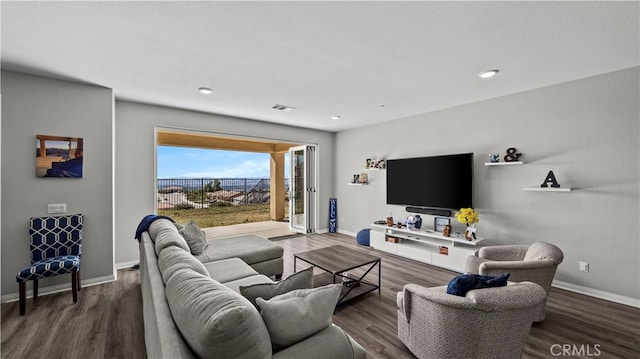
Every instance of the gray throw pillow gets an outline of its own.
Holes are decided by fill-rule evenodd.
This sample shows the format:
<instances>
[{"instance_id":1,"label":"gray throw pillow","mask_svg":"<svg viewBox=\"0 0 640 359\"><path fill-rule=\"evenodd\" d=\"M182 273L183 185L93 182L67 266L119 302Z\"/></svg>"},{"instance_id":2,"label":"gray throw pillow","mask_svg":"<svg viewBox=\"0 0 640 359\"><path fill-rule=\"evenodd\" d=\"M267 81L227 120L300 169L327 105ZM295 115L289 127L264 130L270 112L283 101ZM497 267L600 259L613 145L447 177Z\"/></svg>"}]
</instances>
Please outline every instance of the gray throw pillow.
<instances>
[{"instance_id":1,"label":"gray throw pillow","mask_svg":"<svg viewBox=\"0 0 640 359\"><path fill-rule=\"evenodd\" d=\"M317 288L294 290L284 294L276 296L267 301L257 297L256 301L261 310L261 315L269 333L274 351L290 346L318 332L331 325L333 313L342 289L342 284L333 284Z\"/></svg>"},{"instance_id":2,"label":"gray throw pillow","mask_svg":"<svg viewBox=\"0 0 640 359\"><path fill-rule=\"evenodd\" d=\"M207 245L206 237L203 232L193 220L190 220L179 232L185 240L189 246L190 250L193 255L198 255L202 254Z\"/></svg>"},{"instance_id":3,"label":"gray throw pillow","mask_svg":"<svg viewBox=\"0 0 640 359\"><path fill-rule=\"evenodd\" d=\"M240 294L246 298L258 309L255 299L259 297L268 300L278 295L299 289L309 289L313 287L313 266L293 274L278 283L264 283L247 286L239 286Z\"/></svg>"}]
</instances>

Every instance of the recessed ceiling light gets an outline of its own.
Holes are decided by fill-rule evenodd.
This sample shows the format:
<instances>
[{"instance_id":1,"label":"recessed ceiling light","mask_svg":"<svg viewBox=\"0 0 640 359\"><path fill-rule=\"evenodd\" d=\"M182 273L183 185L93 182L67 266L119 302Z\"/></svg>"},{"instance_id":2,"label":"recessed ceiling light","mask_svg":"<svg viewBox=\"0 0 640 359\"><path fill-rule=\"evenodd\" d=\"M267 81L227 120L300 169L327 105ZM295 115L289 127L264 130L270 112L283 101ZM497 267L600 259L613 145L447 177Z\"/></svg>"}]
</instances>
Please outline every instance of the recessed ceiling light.
<instances>
[{"instance_id":1,"label":"recessed ceiling light","mask_svg":"<svg viewBox=\"0 0 640 359\"><path fill-rule=\"evenodd\" d=\"M490 78L496 75L499 71L500 70L495 69L491 69L493 70L490 70L483 72L479 74L479 77L484 78Z\"/></svg>"},{"instance_id":2,"label":"recessed ceiling light","mask_svg":"<svg viewBox=\"0 0 640 359\"><path fill-rule=\"evenodd\" d=\"M212 89L205 87L200 87L199 90L202 94L211 94L213 93Z\"/></svg>"},{"instance_id":3,"label":"recessed ceiling light","mask_svg":"<svg viewBox=\"0 0 640 359\"><path fill-rule=\"evenodd\" d=\"M337 120L341 119L341 116L337 115L333 115L335 116L331 116L332 121L333 120Z\"/></svg>"}]
</instances>

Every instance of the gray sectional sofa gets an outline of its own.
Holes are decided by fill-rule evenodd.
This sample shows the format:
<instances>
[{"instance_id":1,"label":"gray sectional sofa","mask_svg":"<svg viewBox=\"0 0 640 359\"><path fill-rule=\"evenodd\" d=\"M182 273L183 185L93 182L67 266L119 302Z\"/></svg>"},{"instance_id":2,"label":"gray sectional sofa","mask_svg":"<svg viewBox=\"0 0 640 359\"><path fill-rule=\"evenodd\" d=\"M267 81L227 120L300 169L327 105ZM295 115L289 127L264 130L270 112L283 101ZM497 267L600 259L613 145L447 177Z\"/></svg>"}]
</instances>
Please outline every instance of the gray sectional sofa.
<instances>
[{"instance_id":1,"label":"gray sectional sofa","mask_svg":"<svg viewBox=\"0 0 640 359\"><path fill-rule=\"evenodd\" d=\"M262 315L256 306L240 294L240 286L274 283L269 276L277 277L282 274L282 249L269 241L254 237L210 241L208 246L197 257L191 254L190 247L172 222L166 219L159 219L152 222L140 238L140 275L147 356L151 358L345 358L366 358L366 351L340 328L330 323L330 311L327 325L305 337L289 343L284 347L274 339L273 323L266 322L264 306ZM274 298L308 295L298 290ZM273 306L289 303L286 298L280 301L274 301ZM283 313L294 313L296 308L285 308ZM281 318L284 323L292 319L285 315ZM332 288L323 289L325 293ZM314 289L314 296L319 290ZM259 300L264 305L265 301Z\"/></svg>"}]
</instances>

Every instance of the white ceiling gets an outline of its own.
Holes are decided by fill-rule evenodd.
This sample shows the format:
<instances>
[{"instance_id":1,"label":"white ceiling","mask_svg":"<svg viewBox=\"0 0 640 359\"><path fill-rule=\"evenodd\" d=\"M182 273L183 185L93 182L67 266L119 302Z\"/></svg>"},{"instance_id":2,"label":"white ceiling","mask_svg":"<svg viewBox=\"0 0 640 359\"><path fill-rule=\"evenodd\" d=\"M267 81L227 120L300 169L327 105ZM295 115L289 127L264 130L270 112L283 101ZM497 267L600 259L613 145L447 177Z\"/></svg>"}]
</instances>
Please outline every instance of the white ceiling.
<instances>
[{"instance_id":1,"label":"white ceiling","mask_svg":"<svg viewBox=\"0 0 640 359\"><path fill-rule=\"evenodd\" d=\"M157 104L317 129L337 131L400 118L609 72L639 65L639 2L226 2L1 2L2 27L1 68L95 84L113 89L117 99ZM500 69L499 75L489 80L478 79L478 72L492 68ZM270 109L275 104L294 106L296 111L283 112ZM214 95L201 95L197 89L202 86L213 88ZM340 120L329 119L333 115L343 116Z\"/></svg>"}]
</instances>

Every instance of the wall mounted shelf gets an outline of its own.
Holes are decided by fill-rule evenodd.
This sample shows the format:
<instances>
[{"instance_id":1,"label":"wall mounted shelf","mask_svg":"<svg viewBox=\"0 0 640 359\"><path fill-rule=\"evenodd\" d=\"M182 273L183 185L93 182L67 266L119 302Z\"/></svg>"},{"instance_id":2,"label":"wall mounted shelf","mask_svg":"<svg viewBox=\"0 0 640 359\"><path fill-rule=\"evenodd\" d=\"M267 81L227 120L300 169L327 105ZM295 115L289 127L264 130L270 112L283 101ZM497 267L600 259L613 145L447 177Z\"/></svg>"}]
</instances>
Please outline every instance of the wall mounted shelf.
<instances>
[{"instance_id":1,"label":"wall mounted shelf","mask_svg":"<svg viewBox=\"0 0 640 359\"><path fill-rule=\"evenodd\" d=\"M369 183L348 183L349 186L361 186L366 185Z\"/></svg>"},{"instance_id":2,"label":"wall mounted shelf","mask_svg":"<svg viewBox=\"0 0 640 359\"><path fill-rule=\"evenodd\" d=\"M522 161L515 161L513 162L487 162L483 164L486 166L501 166L518 165L522 165L525 163Z\"/></svg>"},{"instance_id":3,"label":"wall mounted shelf","mask_svg":"<svg viewBox=\"0 0 640 359\"><path fill-rule=\"evenodd\" d=\"M562 188L542 187L526 187L522 190L529 191L548 192L569 192L573 189L570 187Z\"/></svg>"}]
</instances>

